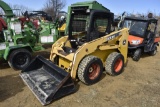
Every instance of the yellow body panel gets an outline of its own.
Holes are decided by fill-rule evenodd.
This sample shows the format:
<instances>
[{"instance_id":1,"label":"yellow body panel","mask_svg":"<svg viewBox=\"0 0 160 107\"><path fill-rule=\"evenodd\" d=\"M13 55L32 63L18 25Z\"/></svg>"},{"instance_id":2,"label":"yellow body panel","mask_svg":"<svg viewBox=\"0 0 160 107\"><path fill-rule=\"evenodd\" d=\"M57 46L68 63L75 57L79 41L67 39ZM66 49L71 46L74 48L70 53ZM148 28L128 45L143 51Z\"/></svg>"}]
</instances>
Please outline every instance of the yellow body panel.
<instances>
[{"instance_id":1,"label":"yellow body panel","mask_svg":"<svg viewBox=\"0 0 160 107\"><path fill-rule=\"evenodd\" d=\"M59 63L60 63L59 67L64 66L64 68L68 68L67 72L69 72L71 73L71 77L74 79L76 78L78 66L83 58L88 55L93 55L99 57L102 61L104 65L106 59L110 53L115 52L119 52L124 56L124 60L125 64L127 62L128 44L128 29L125 28L119 31L113 32L108 35L102 37L94 40L87 43L85 43L81 46L74 52L69 53L65 53L65 52L62 47L64 46L72 48L71 47L70 42L66 36L61 38L56 42L53 44L51 53L50 58L51 61L54 61L54 59L56 56L60 56L62 58L59 58Z\"/></svg>"},{"instance_id":2,"label":"yellow body panel","mask_svg":"<svg viewBox=\"0 0 160 107\"><path fill-rule=\"evenodd\" d=\"M107 58L110 53L117 51L116 49L114 50L115 49L111 49L107 50L98 50L90 54L91 55L96 56L101 59L101 61L103 62L103 66L104 65Z\"/></svg>"},{"instance_id":3,"label":"yellow body panel","mask_svg":"<svg viewBox=\"0 0 160 107\"><path fill-rule=\"evenodd\" d=\"M69 66L71 62L71 61L68 60L62 57L59 57L59 65L58 66L66 70L67 71L69 71L70 67L69 69Z\"/></svg>"},{"instance_id":4,"label":"yellow body panel","mask_svg":"<svg viewBox=\"0 0 160 107\"><path fill-rule=\"evenodd\" d=\"M64 32L66 27L66 23L65 23L59 28L58 29L60 32L62 32L60 31Z\"/></svg>"}]
</instances>

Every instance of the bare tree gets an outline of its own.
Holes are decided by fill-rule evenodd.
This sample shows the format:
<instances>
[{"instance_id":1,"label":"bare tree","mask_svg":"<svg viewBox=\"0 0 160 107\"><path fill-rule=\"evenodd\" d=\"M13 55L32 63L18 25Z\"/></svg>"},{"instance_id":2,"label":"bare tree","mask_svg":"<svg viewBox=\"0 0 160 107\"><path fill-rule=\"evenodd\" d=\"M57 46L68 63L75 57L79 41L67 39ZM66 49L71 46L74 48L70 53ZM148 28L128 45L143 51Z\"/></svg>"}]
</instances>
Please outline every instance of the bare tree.
<instances>
[{"instance_id":1,"label":"bare tree","mask_svg":"<svg viewBox=\"0 0 160 107\"><path fill-rule=\"evenodd\" d=\"M32 9L22 5L13 4L15 5L10 4L9 5L13 12L16 16L21 16L23 12L24 13L26 11L32 11ZM1 7L0 9L0 13L1 15L5 15L5 13L3 9Z\"/></svg>"},{"instance_id":2,"label":"bare tree","mask_svg":"<svg viewBox=\"0 0 160 107\"><path fill-rule=\"evenodd\" d=\"M42 10L49 14L54 18L56 18L59 11L63 9L65 6L66 1L64 0L47 0L45 4L44 3L44 8Z\"/></svg>"},{"instance_id":3,"label":"bare tree","mask_svg":"<svg viewBox=\"0 0 160 107\"><path fill-rule=\"evenodd\" d=\"M10 3L10 7L14 10L13 11L16 16L19 16L26 11L32 11L32 9L27 7L23 5L16 5L18 4L11 5Z\"/></svg>"}]
</instances>

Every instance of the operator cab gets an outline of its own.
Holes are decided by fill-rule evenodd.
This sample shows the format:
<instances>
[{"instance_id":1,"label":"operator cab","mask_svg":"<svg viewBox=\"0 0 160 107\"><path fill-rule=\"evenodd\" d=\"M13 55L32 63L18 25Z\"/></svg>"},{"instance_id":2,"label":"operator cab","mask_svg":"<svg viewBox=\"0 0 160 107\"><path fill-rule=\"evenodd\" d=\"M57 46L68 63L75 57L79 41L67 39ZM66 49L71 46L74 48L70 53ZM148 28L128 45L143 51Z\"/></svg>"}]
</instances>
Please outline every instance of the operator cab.
<instances>
[{"instance_id":1,"label":"operator cab","mask_svg":"<svg viewBox=\"0 0 160 107\"><path fill-rule=\"evenodd\" d=\"M77 49L77 47L82 45L87 42L89 42L93 40L97 39L110 33L111 24L113 21L113 13L105 11L99 10L93 10L87 11L89 10L82 8L84 9L77 9L73 8L69 24L69 28L68 32L69 34L69 38L72 48Z\"/></svg>"}]
</instances>

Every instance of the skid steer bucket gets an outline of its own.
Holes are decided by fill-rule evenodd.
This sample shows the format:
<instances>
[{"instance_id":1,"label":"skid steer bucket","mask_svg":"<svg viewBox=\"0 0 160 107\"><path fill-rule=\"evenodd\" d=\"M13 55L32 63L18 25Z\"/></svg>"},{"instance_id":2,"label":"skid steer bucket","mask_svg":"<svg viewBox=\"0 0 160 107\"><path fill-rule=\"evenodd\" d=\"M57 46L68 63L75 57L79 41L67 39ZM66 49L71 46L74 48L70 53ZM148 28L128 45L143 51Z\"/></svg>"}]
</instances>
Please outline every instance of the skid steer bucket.
<instances>
[{"instance_id":1,"label":"skid steer bucket","mask_svg":"<svg viewBox=\"0 0 160 107\"><path fill-rule=\"evenodd\" d=\"M74 83L71 78L70 73L67 72L57 66L50 61L40 56L37 56L29 65L28 67L23 70L22 71L20 75L23 80L28 86L38 99L42 104L42 105L46 105L50 103L54 100L59 99L59 98L72 93L76 91Z\"/></svg>"}]
</instances>

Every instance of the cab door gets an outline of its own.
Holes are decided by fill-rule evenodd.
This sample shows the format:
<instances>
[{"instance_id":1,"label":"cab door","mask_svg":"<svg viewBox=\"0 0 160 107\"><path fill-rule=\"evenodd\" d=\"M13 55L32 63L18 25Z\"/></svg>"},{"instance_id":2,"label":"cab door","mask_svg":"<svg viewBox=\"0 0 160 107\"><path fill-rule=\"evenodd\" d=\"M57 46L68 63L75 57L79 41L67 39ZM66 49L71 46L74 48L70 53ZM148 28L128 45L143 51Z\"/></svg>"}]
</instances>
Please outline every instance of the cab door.
<instances>
[{"instance_id":1,"label":"cab door","mask_svg":"<svg viewBox=\"0 0 160 107\"><path fill-rule=\"evenodd\" d=\"M146 42L145 46L144 51L147 52L154 50L155 46L154 45L155 36L157 25L157 21L150 21L150 22L148 26L148 30L149 32L146 37Z\"/></svg>"}]
</instances>

